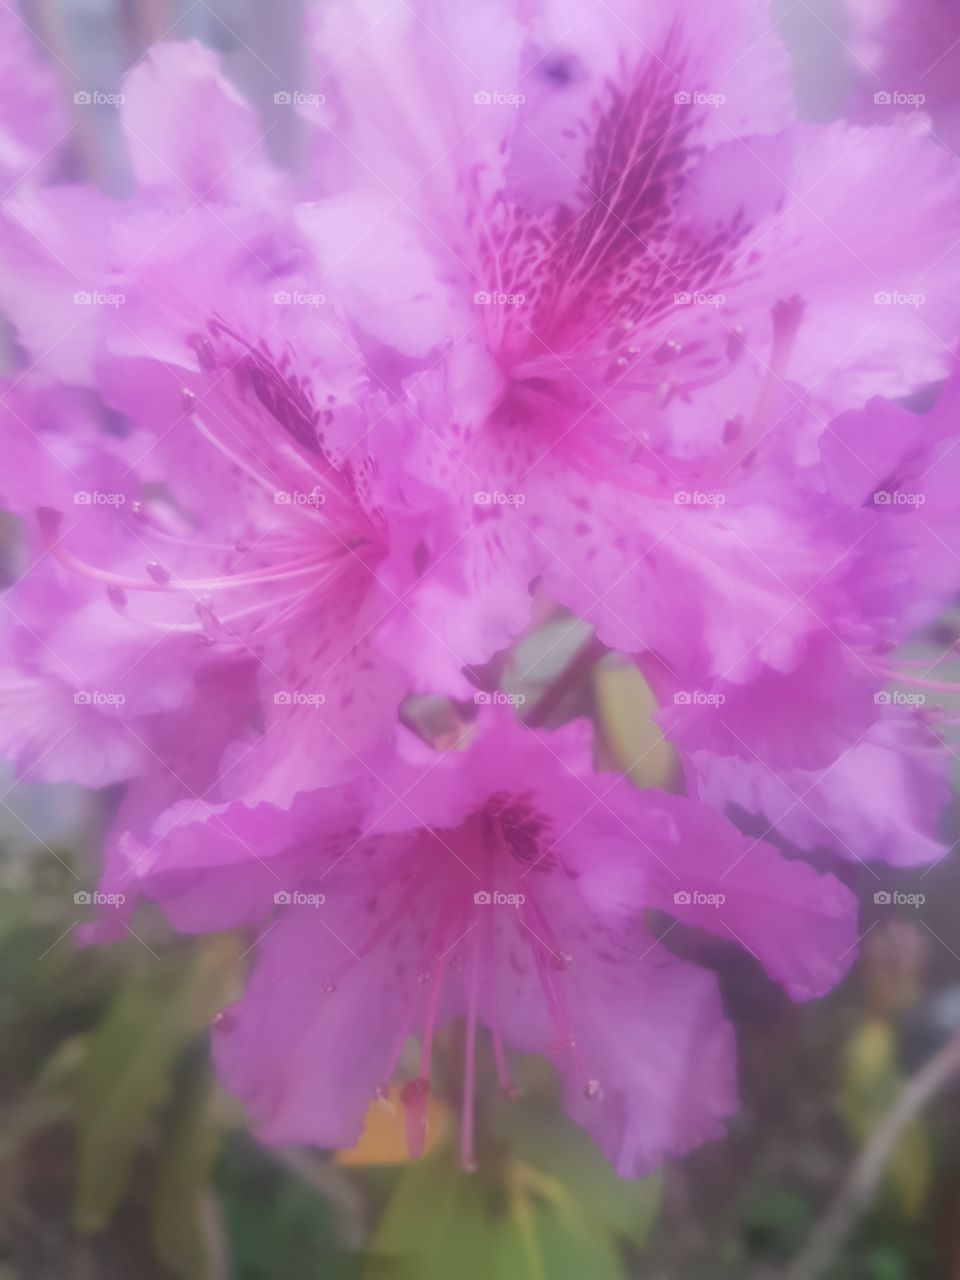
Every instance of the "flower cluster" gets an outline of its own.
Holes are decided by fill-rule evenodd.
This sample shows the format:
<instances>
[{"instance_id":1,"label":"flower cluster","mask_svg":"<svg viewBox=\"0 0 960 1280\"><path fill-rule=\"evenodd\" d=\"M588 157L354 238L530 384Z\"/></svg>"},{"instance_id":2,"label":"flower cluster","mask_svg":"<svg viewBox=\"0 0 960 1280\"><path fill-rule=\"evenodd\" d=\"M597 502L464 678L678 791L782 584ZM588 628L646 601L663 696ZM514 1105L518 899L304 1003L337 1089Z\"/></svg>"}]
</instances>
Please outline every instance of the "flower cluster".
<instances>
[{"instance_id":1,"label":"flower cluster","mask_svg":"<svg viewBox=\"0 0 960 1280\"><path fill-rule=\"evenodd\" d=\"M461 1158L472 1166L479 1070L511 1092L509 1048L549 1056L567 1109L626 1177L719 1133L736 1100L733 1043L715 974L671 951L665 937L678 922L742 948L796 1001L826 993L856 957L856 897L822 860L936 861L948 759L926 694L947 684L893 651L940 615L960 586L959 406L953 354L960 335L960 174L956 158L900 112L868 125L798 121L789 62L763 1L571 4L566 0L326 0L311 17L308 87L276 104L304 116L310 168L305 180L272 167L255 116L199 44L161 43L125 78L120 111L134 182L122 199L83 185L40 184L36 165L58 142L55 110L0 135L12 185L0 208L0 303L16 329L18 365L3 387L1 501L22 523L21 571L6 594L0 663L0 748L25 779L120 787L104 849L102 893L115 903L97 936L121 933L138 899L152 899L188 934L245 926L257 936L247 988L213 1028L217 1068L265 1141L353 1145L370 1102L399 1077L411 1151L423 1149L436 1033L463 1019ZM682 765L682 793L643 791L598 768L592 723L563 719L565 693L610 651L642 671ZM553 617L588 636L562 676L531 708L503 689L522 641ZM921 414L904 398L932 386Z\"/></svg>"}]
</instances>

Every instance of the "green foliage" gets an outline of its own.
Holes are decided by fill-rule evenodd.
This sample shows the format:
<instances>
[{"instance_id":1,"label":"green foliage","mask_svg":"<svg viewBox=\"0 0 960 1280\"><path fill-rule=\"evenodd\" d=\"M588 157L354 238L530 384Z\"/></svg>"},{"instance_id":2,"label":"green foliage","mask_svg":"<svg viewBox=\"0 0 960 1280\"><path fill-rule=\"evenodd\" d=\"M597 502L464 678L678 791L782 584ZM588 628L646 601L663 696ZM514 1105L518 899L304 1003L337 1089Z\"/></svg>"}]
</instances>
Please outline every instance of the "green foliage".
<instances>
[{"instance_id":1,"label":"green foliage","mask_svg":"<svg viewBox=\"0 0 960 1280\"><path fill-rule=\"evenodd\" d=\"M903 1085L903 1074L899 1063L897 1035L892 1025L881 1017L868 1017L857 1026L845 1046L842 1063L841 1114L852 1137L859 1142L867 1141L877 1124L888 1112ZM931 1156L925 1121L921 1116L906 1128L889 1163L886 1175L886 1187L900 1212L909 1217L918 1215L928 1193L931 1175Z\"/></svg>"},{"instance_id":2,"label":"green foliage","mask_svg":"<svg viewBox=\"0 0 960 1280\"><path fill-rule=\"evenodd\" d=\"M517 1156L556 1178L588 1221L636 1245L645 1244L656 1218L660 1203L661 1179L657 1176L641 1179L620 1179L589 1136L553 1107L526 1101L501 1105L497 1129Z\"/></svg>"},{"instance_id":3,"label":"green foliage","mask_svg":"<svg viewBox=\"0 0 960 1280\"><path fill-rule=\"evenodd\" d=\"M520 1161L508 1156L499 1169L479 1175L462 1173L449 1149L421 1159L407 1168L386 1210L371 1249L363 1280L486 1280L501 1276L521 1280L619 1280L625 1275L609 1235L583 1210L561 1180L547 1177Z\"/></svg>"},{"instance_id":4,"label":"green foliage","mask_svg":"<svg viewBox=\"0 0 960 1280\"><path fill-rule=\"evenodd\" d=\"M223 1127L213 1110L215 1087L205 1060L187 1063L181 1088L173 1098L163 1135L154 1176L150 1230L154 1254L181 1280L206 1280L211 1271L210 1233L204 1227L204 1213L212 1211L210 1191L214 1166L222 1142Z\"/></svg>"},{"instance_id":5,"label":"green foliage","mask_svg":"<svg viewBox=\"0 0 960 1280\"><path fill-rule=\"evenodd\" d=\"M224 1224L231 1259L230 1280L360 1280L360 1261L343 1250L334 1213L313 1188L283 1172L276 1163L239 1134L230 1136L217 1172L216 1188L222 1203Z\"/></svg>"},{"instance_id":6,"label":"green foliage","mask_svg":"<svg viewBox=\"0 0 960 1280\"><path fill-rule=\"evenodd\" d=\"M174 1065L189 1043L207 1026L227 994L236 963L236 945L231 939L215 938L194 948L174 953L125 978L92 1036L78 1084L77 1129L79 1148L79 1181L75 1217L79 1229L92 1232L104 1228L124 1192L133 1158L146 1126L169 1093Z\"/></svg>"}]
</instances>

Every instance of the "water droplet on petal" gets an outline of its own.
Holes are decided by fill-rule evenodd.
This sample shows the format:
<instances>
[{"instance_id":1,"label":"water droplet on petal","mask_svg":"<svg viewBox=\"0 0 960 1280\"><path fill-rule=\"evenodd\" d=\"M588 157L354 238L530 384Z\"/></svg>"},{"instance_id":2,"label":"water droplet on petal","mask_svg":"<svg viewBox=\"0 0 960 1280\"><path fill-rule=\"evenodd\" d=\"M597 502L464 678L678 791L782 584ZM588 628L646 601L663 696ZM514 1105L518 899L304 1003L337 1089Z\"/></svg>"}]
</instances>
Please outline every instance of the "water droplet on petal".
<instances>
[{"instance_id":1,"label":"water droplet on petal","mask_svg":"<svg viewBox=\"0 0 960 1280\"><path fill-rule=\"evenodd\" d=\"M212 640L218 639L221 634L221 628L218 619L209 605L199 602L196 606L196 612L199 620L207 637Z\"/></svg>"},{"instance_id":2,"label":"water droplet on petal","mask_svg":"<svg viewBox=\"0 0 960 1280\"><path fill-rule=\"evenodd\" d=\"M404 1086L399 1096L406 1113L406 1131L408 1152L412 1159L423 1153L426 1142L427 1132L427 1106L430 1090L429 1081L424 1077L418 1077Z\"/></svg>"},{"instance_id":3,"label":"water droplet on petal","mask_svg":"<svg viewBox=\"0 0 960 1280\"><path fill-rule=\"evenodd\" d=\"M146 564L146 569L151 579L159 585L166 585L171 579L171 575L159 562L151 561Z\"/></svg>"},{"instance_id":4,"label":"water droplet on petal","mask_svg":"<svg viewBox=\"0 0 960 1280\"><path fill-rule=\"evenodd\" d=\"M653 356L654 362L659 364L676 358L680 353L682 348L675 340L669 340L656 349Z\"/></svg>"},{"instance_id":5,"label":"water droplet on petal","mask_svg":"<svg viewBox=\"0 0 960 1280\"><path fill-rule=\"evenodd\" d=\"M572 962L573 956L569 953L562 951L551 957L551 965L554 969L561 970L565 970Z\"/></svg>"},{"instance_id":6,"label":"water droplet on petal","mask_svg":"<svg viewBox=\"0 0 960 1280\"><path fill-rule=\"evenodd\" d=\"M110 584L107 589L107 595L112 604L119 608L124 608L129 600L126 591L121 587L115 584Z\"/></svg>"},{"instance_id":7,"label":"water droplet on petal","mask_svg":"<svg viewBox=\"0 0 960 1280\"><path fill-rule=\"evenodd\" d=\"M424 984L430 981L431 975L430 971L424 971L417 974L417 982L420 984Z\"/></svg>"},{"instance_id":8,"label":"water droplet on petal","mask_svg":"<svg viewBox=\"0 0 960 1280\"><path fill-rule=\"evenodd\" d=\"M584 1089L584 1096L591 1101L598 1101L602 1099L603 1095L603 1091L599 1080L595 1079L588 1080Z\"/></svg>"},{"instance_id":9,"label":"water droplet on petal","mask_svg":"<svg viewBox=\"0 0 960 1280\"><path fill-rule=\"evenodd\" d=\"M221 1009L215 1016L213 1020L213 1026L216 1031L221 1032L229 1032L233 1030L236 1024L235 1016L231 1013L229 1009Z\"/></svg>"},{"instance_id":10,"label":"water droplet on petal","mask_svg":"<svg viewBox=\"0 0 960 1280\"><path fill-rule=\"evenodd\" d=\"M191 413L195 407L197 398L195 393L187 387L181 387L181 401L184 412Z\"/></svg>"},{"instance_id":11,"label":"water droplet on petal","mask_svg":"<svg viewBox=\"0 0 960 1280\"><path fill-rule=\"evenodd\" d=\"M458 972L464 971L464 959L462 955L458 954L453 957L450 966L451 970Z\"/></svg>"},{"instance_id":12,"label":"water droplet on petal","mask_svg":"<svg viewBox=\"0 0 960 1280\"><path fill-rule=\"evenodd\" d=\"M47 506L41 506L36 509L36 514L41 533L44 538L52 540L58 536L62 520L62 513L54 508Z\"/></svg>"},{"instance_id":13,"label":"water droplet on petal","mask_svg":"<svg viewBox=\"0 0 960 1280\"><path fill-rule=\"evenodd\" d=\"M573 1037L569 1035L565 1035L560 1037L551 1044L550 1051L554 1053L564 1053L572 1051L575 1047L576 1042Z\"/></svg>"},{"instance_id":14,"label":"water droplet on petal","mask_svg":"<svg viewBox=\"0 0 960 1280\"><path fill-rule=\"evenodd\" d=\"M328 980L321 983L321 992L328 994L334 993L337 989L336 983Z\"/></svg>"}]
</instances>

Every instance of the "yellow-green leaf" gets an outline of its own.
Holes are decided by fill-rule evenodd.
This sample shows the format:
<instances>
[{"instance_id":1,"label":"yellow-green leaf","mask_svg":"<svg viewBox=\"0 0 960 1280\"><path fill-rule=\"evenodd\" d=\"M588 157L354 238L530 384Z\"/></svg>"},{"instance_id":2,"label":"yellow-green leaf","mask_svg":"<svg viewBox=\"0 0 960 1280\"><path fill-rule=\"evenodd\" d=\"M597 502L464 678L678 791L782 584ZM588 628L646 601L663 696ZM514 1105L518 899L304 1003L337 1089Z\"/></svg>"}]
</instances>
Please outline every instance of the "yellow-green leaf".
<instances>
[{"instance_id":1,"label":"yellow-green leaf","mask_svg":"<svg viewBox=\"0 0 960 1280\"><path fill-rule=\"evenodd\" d=\"M598 712L613 765L628 776L635 785L641 788L668 787L676 767L676 755L652 717L658 706L649 687L635 666L605 662L595 668L594 679Z\"/></svg>"},{"instance_id":2,"label":"yellow-green leaf","mask_svg":"<svg viewBox=\"0 0 960 1280\"><path fill-rule=\"evenodd\" d=\"M173 1067L186 1045L205 1028L230 991L237 964L237 941L217 936L192 949L161 957L151 969L132 974L118 991L92 1036L78 1083L77 1114L79 1153L79 1181L75 1211L76 1226L83 1231L99 1231L107 1224L123 1193L131 1163L148 1123L168 1094Z\"/></svg>"}]
</instances>

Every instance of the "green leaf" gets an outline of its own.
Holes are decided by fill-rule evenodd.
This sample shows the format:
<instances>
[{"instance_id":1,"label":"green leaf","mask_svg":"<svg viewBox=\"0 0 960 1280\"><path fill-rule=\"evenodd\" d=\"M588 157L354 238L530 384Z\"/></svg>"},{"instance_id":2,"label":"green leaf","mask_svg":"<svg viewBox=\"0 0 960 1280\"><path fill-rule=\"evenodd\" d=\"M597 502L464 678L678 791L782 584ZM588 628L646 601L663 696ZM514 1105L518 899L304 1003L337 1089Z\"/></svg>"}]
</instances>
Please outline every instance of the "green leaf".
<instances>
[{"instance_id":1,"label":"green leaf","mask_svg":"<svg viewBox=\"0 0 960 1280\"><path fill-rule=\"evenodd\" d=\"M492 1173L464 1174L447 1150L413 1163L406 1169L386 1209L370 1253L363 1280L487 1280L501 1276L519 1280L623 1280L620 1261L607 1233L589 1220L573 1196L557 1179L549 1178L520 1161L509 1160Z\"/></svg>"},{"instance_id":2,"label":"green leaf","mask_svg":"<svg viewBox=\"0 0 960 1280\"><path fill-rule=\"evenodd\" d=\"M229 1246L231 1280L358 1280L360 1264L355 1255L347 1250L341 1240L341 1222L335 1205L298 1177L293 1176L247 1136L237 1133L229 1135L217 1171L217 1184Z\"/></svg>"},{"instance_id":3,"label":"green leaf","mask_svg":"<svg viewBox=\"0 0 960 1280\"><path fill-rule=\"evenodd\" d=\"M677 766L675 752L652 717L658 704L645 680L636 667L608 660L594 668L594 682L598 714L610 760L602 762L623 771L638 788L669 787Z\"/></svg>"},{"instance_id":4,"label":"green leaf","mask_svg":"<svg viewBox=\"0 0 960 1280\"><path fill-rule=\"evenodd\" d=\"M173 1067L184 1048L208 1023L227 995L236 965L237 941L221 936L188 951L165 955L150 970L132 973L118 991L93 1034L78 1085L77 1116L79 1151L79 1184L74 1218L80 1231L99 1231L107 1224L123 1193L133 1156L144 1135L146 1125L168 1094Z\"/></svg>"},{"instance_id":5,"label":"green leaf","mask_svg":"<svg viewBox=\"0 0 960 1280\"><path fill-rule=\"evenodd\" d=\"M842 1085L839 1103L841 1114L852 1137L865 1143L894 1102L903 1084L903 1075L899 1064L897 1036L892 1024L878 1016L861 1021L844 1047L842 1066ZM918 1118L906 1128L887 1167L886 1184L904 1215L911 1219L919 1214L928 1194L932 1173L932 1162L926 1124L923 1118Z\"/></svg>"},{"instance_id":6,"label":"green leaf","mask_svg":"<svg viewBox=\"0 0 960 1280\"><path fill-rule=\"evenodd\" d=\"M556 1110L532 1103L504 1103L497 1116L498 1129L516 1155L556 1177L573 1196L581 1209L589 1219L638 1245L645 1244L660 1208L661 1180L658 1174L644 1179L624 1179L619 1177L587 1134Z\"/></svg>"},{"instance_id":7,"label":"green leaf","mask_svg":"<svg viewBox=\"0 0 960 1280\"><path fill-rule=\"evenodd\" d=\"M205 1203L212 1194L213 1169L223 1138L223 1127L215 1118L211 1104L215 1094L215 1086L207 1063L204 1059L192 1073L176 1099L162 1143L155 1177L151 1207L151 1237L156 1257L182 1280L206 1280L212 1271L207 1236L203 1226Z\"/></svg>"}]
</instances>

